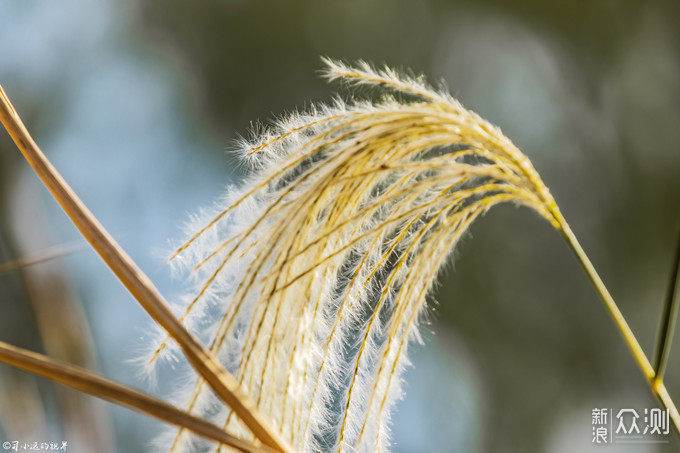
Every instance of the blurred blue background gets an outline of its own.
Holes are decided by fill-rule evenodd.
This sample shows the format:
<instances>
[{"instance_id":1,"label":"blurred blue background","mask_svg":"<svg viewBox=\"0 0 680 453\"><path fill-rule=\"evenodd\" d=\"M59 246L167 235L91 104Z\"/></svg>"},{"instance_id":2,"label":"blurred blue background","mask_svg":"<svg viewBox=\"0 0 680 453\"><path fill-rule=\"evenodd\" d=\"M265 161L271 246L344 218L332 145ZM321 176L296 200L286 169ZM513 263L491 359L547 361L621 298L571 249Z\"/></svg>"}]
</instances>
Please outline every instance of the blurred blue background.
<instances>
[{"instance_id":1,"label":"blurred blue background","mask_svg":"<svg viewBox=\"0 0 680 453\"><path fill-rule=\"evenodd\" d=\"M587 2L398 0L266 2L231 1L41 1L0 3L0 81L44 151L89 207L170 300L183 290L182 282L172 278L162 257L190 214L214 201L228 184L243 178L238 162L226 152L234 138L249 131L251 121L264 121L313 101L328 100L339 88L317 78L322 56L409 68L447 86L464 104L496 124L531 158L651 356L671 259L673 226L680 208L680 3L663 1ZM511 206L495 209L475 225L441 278L426 346L413 348L405 400L398 406L393 428L396 451L488 452L677 451L680 442L671 435L669 444L593 446L591 410L598 407L655 407L645 382L595 294L559 235L533 213ZM150 321L94 253L84 248L56 260L0 275L0 339L95 369L123 382L164 395L172 388L172 368L161 374L158 388L136 377L135 359ZM160 425L140 416L0 366L0 440L67 440L71 451L147 451ZM56 245L82 244L80 237L19 156L5 133L0 138L0 263L43 254ZM680 400L680 345L676 340L667 377L670 393Z\"/></svg>"}]
</instances>

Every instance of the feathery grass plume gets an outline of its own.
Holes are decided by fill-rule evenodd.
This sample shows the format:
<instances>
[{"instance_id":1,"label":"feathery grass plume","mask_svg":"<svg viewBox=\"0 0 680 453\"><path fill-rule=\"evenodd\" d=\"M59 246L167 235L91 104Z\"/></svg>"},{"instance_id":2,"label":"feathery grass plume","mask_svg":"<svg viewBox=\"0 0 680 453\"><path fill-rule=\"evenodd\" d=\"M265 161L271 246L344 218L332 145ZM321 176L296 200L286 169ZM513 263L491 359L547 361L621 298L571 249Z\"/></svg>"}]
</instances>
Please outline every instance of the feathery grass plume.
<instances>
[{"instance_id":1,"label":"feathery grass plume","mask_svg":"<svg viewBox=\"0 0 680 453\"><path fill-rule=\"evenodd\" d=\"M389 446L388 424L391 405L400 395L400 375L405 365L408 342L418 338L418 322L425 312L425 298L442 263L471 222L493 205L507 201L531 207L549 221L564 237L596 289L651 388L680 433L680 415L663 381L677 311L676 280L680 251L676 253L659 334L654 368L532 165L497 129L462 107L446 93L429 88L420 79L399 77L388 68L379 73L361 62L356 69L328 60L328 78L384 87L386 93L379 103L336 103L304 115L293 115L243 148L245 160L258 169L254 178L219 207L175 255L196 268L197 290L180 320L176 318L152 283L114 241L38 148L0 85L0 119L20 151L86 239L145 310L169 333L200 377L187 387L188 410L221 423L225 430L254 439L254 444L235 437L211 424L128 387L7 344L1 344L0 361L21 368L180 426L179 433L170 433L171 452L188 447L186 430L245 451L293 451L281 434L302 451L379 451ZM212 339L209 352L181 324L182 320ZM211 312L221 313L208 329L205 322L193 323ZM166 337L155 350L151 361L168 352ZM206 390L208 386L235 412L230 412Z\"/></svg>"},{"instance_id":2,"label":"feathery grass plume","mask_svg":"<svg viewBox=\"0 0 680 453\"><path fill-rule=\"evenodd\" d=\"M378 72L363 62L353 67L326 59L326 78L383 88L380 102L335 102L331 105L313 106L308 113L290 115L239 146L244 160L256 170L242 188L232 190L226 203L198 221L200 227L172 258L194 268L197 290L182 319L194 319L193 310L222 312L209 329L211 351L220 355L262 412L269 415L284 437L299 451L383 451L390 445L389 422L391 407L402 394L400 376L407 363L408 342L419 339L418 323L426 312L426 298L438 271L470 224L492 206L507 201L532 208L558 228L555 203L528 159L497 128L464 108L446 92L432 89L419 78L401 77L388 68ZM226 407L217 407L199 378L188 390L188 409L219 421L229 433L248 435ZM187 444L181 431L170 443L173 453ZM152 356L152 361L167 352L165 339Z\"/></svg>"}]
</instances>

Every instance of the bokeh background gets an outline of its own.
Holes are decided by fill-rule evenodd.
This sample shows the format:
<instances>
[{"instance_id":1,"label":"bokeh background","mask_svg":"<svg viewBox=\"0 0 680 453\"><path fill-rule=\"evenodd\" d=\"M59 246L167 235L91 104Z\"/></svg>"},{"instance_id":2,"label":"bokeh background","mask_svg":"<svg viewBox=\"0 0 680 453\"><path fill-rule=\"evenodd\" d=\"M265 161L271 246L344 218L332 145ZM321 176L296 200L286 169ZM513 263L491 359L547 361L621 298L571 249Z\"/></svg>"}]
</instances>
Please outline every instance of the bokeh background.
<instances>
[{"instance_id":1,"label":"bokeh background","mask_svg":"<svg viewBox=\"0 0 680 453\"><path fill-rule=\"evenodd\" d=\"M251 124L330 97L342 87L328 85L318 77L322 56L409 68L447 86L467 106L498 125L534 162L649 355L653 350L671 259L674 227L680 206L680 2L660 0L591 1L487 0L238 1L37 1L0 3L0 81L44 151L98 217L169 299L182 292L182 282L172 278L162 256L190 213L213 202L229 184L244 177L237 162L227 151L235 137L247 134ZM532 212L508 206L495 209L475 224L441 278L426 345L413 351L405 400L399 405L394 424L395 452L668 452L680 449L677 435L664 444L593 446L591 412L595 408L652 408L655 404L638 369L586 278L560 236ZM0 339L98 370L118 380L164 395L172 388L172 370L162 371L157 388L136 377L136 366L130 363L143 343L149 319L83 241L22 160L4 132L0 136L0 263L15 263L0 269ZM71 452L144 452L161 426L143 417L0 365L0 441L67 441ZM680 340L676 339L667 376L669 391L680 401ZM62 258L21 268L17 260L53 255Z\"/></svg>"}]
</instances>

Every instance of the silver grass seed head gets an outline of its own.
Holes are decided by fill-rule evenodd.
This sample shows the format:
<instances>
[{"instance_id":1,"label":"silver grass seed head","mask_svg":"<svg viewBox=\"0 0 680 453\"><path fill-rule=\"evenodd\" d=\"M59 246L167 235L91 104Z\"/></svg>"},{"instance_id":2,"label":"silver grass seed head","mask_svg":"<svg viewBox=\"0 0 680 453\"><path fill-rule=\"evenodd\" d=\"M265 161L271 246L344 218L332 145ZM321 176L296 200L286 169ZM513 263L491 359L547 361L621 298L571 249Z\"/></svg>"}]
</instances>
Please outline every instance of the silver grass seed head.
<instances>
[{"instance_id":1,"label":"silver grass seed head","mask_svg":"<svg viewBox=\"0 0 680 453\"><path fill-rule=\"evenodd\" d=\"M439 270L471 223L492 206L506 202L527 206L557 226L559 213L551 196L528 159L497 128L464 107L443 90L431 89L421 77L404 76L389 68L377 70L362 61L352 66L324 58L326 79L345 81L351 88L362 84L383 90L382 100L344 102L338 98L328 105L314 105L305 113L291 113L269 128L256 126L250 140L240 140L239 154L254 173L240 188L232 191L218 209L201 217L187 242L175 254L194 270L195 291L187 303L184 319L190 321L206 300L220 313L212 324L208 341L211 350L228 358L228 365L244 388L296 449L303 451L377 451L389 447L389 417L393 403L401 397L401 374L408 361L406 357L409 342L418 339L418 326L425 312L426 298ZM200 379L188 385L187 409L207 413L231 432L248 433L226 407L216 412L203 396L207 390ZM166 339L161 338L151 360L164 354ZM171 451L183 451L181 445L192 445L174 438Z\"/></svg>"}]
</instances>

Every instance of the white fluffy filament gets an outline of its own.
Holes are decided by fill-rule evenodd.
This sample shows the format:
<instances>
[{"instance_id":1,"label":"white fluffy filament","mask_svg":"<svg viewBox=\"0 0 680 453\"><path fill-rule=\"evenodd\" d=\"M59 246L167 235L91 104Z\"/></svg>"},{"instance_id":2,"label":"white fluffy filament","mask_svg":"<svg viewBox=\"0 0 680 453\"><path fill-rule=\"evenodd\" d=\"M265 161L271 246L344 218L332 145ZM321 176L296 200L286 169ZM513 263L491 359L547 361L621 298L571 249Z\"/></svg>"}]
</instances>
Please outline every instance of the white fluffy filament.
<instances>
[{"instance_id":1,"label":"white fluffy filament","mask_svg":"<svg viewBox=\"0 0 680 453\"><path fill-rule=\"evenodd\" d=\"M257 404L298 451L385 451L389 445L389 416L392 405L401 395L400 376L405 366L408 342L418 338L418 325L426 306L426 297L442 264L473 220L497 203L512 202L530 207L554 224L553 200L528 159L497 128L466 109L446 93L432 89L419 78L402 77L389 69L378 71L361 62L354 68L327 59L327 78L380 87L384 94L379 102L335 103L290 116L242 146L243 159L254 167L254 175L242 188L233 190L219 209L197 220L200 226L175 256L196 269L197 288L182 320L210 337L210 350L219 354ZM186 404L191 411L218 421L231 433L250 436L226 407L216 405L200 379L191 383ZM182 431L170 439L171 451L178 451L187 445ZM210 326L195 323L207 316L214 321ZM161 354L167 341L162 339L153 359Z\"/></svg>"}]
</instances>

